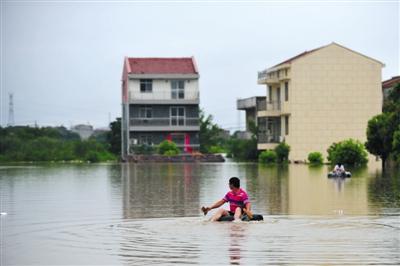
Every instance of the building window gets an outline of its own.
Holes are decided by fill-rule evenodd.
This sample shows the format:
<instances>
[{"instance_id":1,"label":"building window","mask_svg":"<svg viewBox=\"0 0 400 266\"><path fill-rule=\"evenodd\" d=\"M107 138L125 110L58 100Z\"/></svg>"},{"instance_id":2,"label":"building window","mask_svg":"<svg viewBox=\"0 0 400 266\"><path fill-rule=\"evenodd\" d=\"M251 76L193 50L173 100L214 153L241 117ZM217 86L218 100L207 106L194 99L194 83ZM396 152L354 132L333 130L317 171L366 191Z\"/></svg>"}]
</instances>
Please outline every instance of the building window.
<instances>
[{"instance_id":1,"label":"building window","mask_svg":"<svg viewBox=\"0 0 400 266\"><path fill-rule=\"evenodd\" d=\"M289 87L288 82L285 82L285 101L288 101L289 99L289 91L288 93Z\"/></svg>"},{"instance_id":2,"label":"building window","mask_svg":"<svg viewBox=\"0 0 400 266\"><path fill-rule=\"evenodd\" d=\"M172 126L183 126L185 121L185 108L183 107L171 107L171 109L170 122Z\"/></svg>"},{"instance_id":3,"label":"building window","mask_svg":"<svg viewBox=\"0 0 400 266\"><path fill-rule=\"evenodd\" d=\"M171 98L174 99L184 99L184 81L182 80L172 80L171 83Z\"/></svg>"},{"instance_id":4,"label":"building window","mask_svg":"<svg viewBox=\"0 0 400 266\"><path fill-rule=\"evenodd\" d=\"M150 135L140 135L139 138L139 145L153 145L152 136Z\"/></svg>"},{"instance_id":5,"label":"building window","mask_svg":"<svg viewBox=\"0 0 400 266\"><path fill-rule=\"evenodd\" d=\"M285 135L289 135L289 116L285 116Z\"/></svg>"},{"instance_id":6,"label":"building window","mask_svg":"<svg viewBox=\"0 0 400 266\"><path fill-rule=\"evenodd\" d=\"M150 79L141 79L140 82L140 92L145 93L151 93L152 91L152 80Z\"/></svg>"},{"instance_id":7,"label":"building window","mask_svg":"<svg viewBox=\"0 0 400 266\"><path fill-rule=\"evenodd\" d=\"M268 86L268 97L267 102L272 102L272 87L270 86Z\"/></svg>"},{"instance_id":8,"label":"building window","mask_svg":"<svg viewBox=\"0 0 400 266\"><path fill-rule=\"evenodd\" d=\"M139 110L139 117L142 118L151 118L152 116L152 108L150 107L140 107Z\"/></svg>"}]
</instances>

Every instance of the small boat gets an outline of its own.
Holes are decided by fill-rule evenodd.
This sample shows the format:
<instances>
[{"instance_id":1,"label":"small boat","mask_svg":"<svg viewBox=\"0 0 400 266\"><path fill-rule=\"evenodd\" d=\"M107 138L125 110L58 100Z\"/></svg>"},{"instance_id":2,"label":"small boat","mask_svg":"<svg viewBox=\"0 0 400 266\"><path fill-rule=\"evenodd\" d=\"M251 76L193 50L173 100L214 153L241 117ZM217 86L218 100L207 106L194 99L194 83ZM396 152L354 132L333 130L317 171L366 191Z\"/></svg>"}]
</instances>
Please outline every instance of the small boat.
<instances>
[{"instance_id":1,"label":"small boat","mask_svg":"<svg viewBox=\"0 0 400 266\"><path fill-rule=\"evenodd\" d=\"M247 215L243 215L242 217L242 221L261 221L263 220L263 216L259 214L253 214L253 217L250 219ZM226 216L222 216L218 221L223 222L229 222L234 220L234 216L232 215L224 215Z\"/></svg>"},{"instance_id":2,"label":"small boat","mask_svg":"<svg viewBox=\"0 0 400 266\"><path fill-rule=\"evenodd\" d=\"M351 172L346 171L340 174L339 174L335 172L332 171L328 173L328 178L347 178L351 177Z\"/></svg>"}]
</instances>

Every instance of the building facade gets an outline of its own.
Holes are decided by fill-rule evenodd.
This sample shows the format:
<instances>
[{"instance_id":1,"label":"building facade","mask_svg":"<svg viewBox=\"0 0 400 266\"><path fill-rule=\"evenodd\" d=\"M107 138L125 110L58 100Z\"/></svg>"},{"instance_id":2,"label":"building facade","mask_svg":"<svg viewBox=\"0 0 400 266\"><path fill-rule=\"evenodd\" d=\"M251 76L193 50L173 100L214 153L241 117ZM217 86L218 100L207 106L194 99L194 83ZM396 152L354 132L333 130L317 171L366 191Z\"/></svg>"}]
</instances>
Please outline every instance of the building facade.
<instances>
[{"instance_id":1,"label":"building facade","mask_svg":"<svg viewBox=\"0 0 400 266\"><path fill-rule=\"evenodd\" d=\"M80 124L71 127L71 131L76 133L79 134L80 138L83 140L87 140L94 132L93 126L90 125Z\"/></svg>"},{"instance_id":2,"label":"building facade","mask_svg":"<svg viewBox=\"0 0 400 266\"><path fill-rule=\"evenodd\" d=\"M245 121L246 125L245 127L245 131L242 131L236 132L238 138L243 139L250 139L252 135L249 128L249 122L252 121L257 125L258 125L258 119L257 114L259 110L264 110L266 105L266 97L264 96L255 96L250 98L238 99L237 102L237 110L240 110L245 111Z\"/></svg>"},{"instance_id":3,"label":"building facade","mask_svg":"<svg viewBox=\"0 0 400 266\"><path fill-rule=\"evenodd\" d=\"M164 140L170 140L176 143L183 152L189 153L199 149L199 75L194 58L125 58L122 79L122 120L121 124L122 136L122 158L134 154L135 146L146 145L155 146Z\"/></svg>"},{"instance_id":4,"label":"building facade","mask_svg":"<svg viewBox=\"0 0 400 266\"><path fill-rule=\"evenodd\" d=\"M393 89L393 88L399 84L400 84L400 76L395 76L390 79L384 81L383 80L382 85L383 101L386 102L385 101Z\"/></svg>"},{"instance_id":5,"label":"building facade","mask_svg":"<svg viewBox=\"0 0 400 266\"><path fill-rule=\"evenodd\" d=\"M326 156L326 150L332 143L351 138L365 142L367 123L370 118L382 112L381 71L384 64L378 61L335 43L327 45L298 55L258 73L258 84L264 85L266 89L266 101L265 108L257 111L258 126L260 130L258 150L273 149L279 143L284 141L291 146L290 160L306 160L309 153L316 151Z\"/></svg>"}]
</instances>

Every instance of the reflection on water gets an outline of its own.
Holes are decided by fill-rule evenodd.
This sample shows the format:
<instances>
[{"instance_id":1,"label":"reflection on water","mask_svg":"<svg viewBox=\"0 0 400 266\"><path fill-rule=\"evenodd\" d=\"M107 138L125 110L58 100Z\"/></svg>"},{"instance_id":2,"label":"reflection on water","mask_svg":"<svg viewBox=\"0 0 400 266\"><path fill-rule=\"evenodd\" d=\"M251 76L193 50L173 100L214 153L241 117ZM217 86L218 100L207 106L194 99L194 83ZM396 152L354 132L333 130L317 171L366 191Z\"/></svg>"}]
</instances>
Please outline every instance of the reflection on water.
<instances>
[{"instance_id":1,"label":"reflection on water","mask_svg":"<svg viewBox=\"0 0 400 266\"><path fill-rule=\"evenodd\" d=\"M0 167L0 212L7 212L8 216L0 216L2 239L0 265L39 264L102 264L123 265L180 263L249 265L256 264L400 264L400 177L398 172L383 175L376 167L352 169L353 177L348 179L330 179L326 177L329 170L326 166L310 167L304 165L266 166L249 163L225 163L221 164L147 164L47 165ZM210 223L200 212L200 206L211 204L224 196L228 189L228 181L231 176L239 176L251 199L255 213L263 214L266 221L245 223Z\"/></svg>"}]
</instances>

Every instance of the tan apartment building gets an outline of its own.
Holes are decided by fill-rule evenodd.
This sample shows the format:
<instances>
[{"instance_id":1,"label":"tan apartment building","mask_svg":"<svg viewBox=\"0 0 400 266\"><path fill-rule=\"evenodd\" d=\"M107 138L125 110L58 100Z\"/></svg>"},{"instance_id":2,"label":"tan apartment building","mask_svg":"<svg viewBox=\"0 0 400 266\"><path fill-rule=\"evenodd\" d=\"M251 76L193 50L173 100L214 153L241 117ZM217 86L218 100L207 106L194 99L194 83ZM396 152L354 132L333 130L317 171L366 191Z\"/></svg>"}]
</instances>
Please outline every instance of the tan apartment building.
<instances>
[{"instance_id":1,"label":"tan apartment building","mask_svg":"<svg viewBox=\"0 0 400 266\"><path fill-rule=\"evenodd\" d=\"M290 161L306 160L309 153L313 151L321 152L326 158L326 150L332 143L351 138L366 142L367 121L373 116L382 112L382 97L381 70L384 64L379 61L332 42L331 44L309 51L304 52L298 55L258 73L258 84L265 85L266 91L266 101L264 105L259 107L257 114L260 131L258 149L263 150L274 148L278 143L284 141L291 146Z\"/></svg>"}]
</instances>

